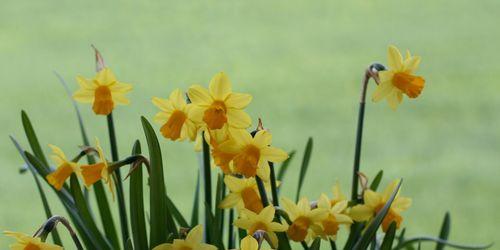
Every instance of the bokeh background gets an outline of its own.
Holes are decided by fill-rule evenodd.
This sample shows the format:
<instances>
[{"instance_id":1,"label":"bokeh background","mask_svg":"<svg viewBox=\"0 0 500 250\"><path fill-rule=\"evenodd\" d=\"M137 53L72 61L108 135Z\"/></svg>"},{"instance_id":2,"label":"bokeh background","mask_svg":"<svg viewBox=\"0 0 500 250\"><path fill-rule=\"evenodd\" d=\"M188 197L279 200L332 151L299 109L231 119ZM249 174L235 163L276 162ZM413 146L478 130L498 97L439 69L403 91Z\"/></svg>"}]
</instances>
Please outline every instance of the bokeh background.
<instances>
[{"instance_id":1,"label":"bokeh background","mask_svg":"<svg viewBox=\"0 0 500 250\"><path fill-rule=\"evenodd\" d=\"M213 1L123 1L114 3L105 1L21 1L5 0L0 6L0 125L0 230L22 231L31 234L44 220L43 210L32 176L18 174L23 162L8 138L12 134L27 147L20 120L20 110L24 108L30 116L42 144L57 144L69 154L76 153L81 142L75 115L69 99L52 71L57 70L75 90L77 74L91 77L94 73L94 60L90 44L96 44L120 80L134 84L135 90L129 95L133 105L117 108L115 115L121 156L127 155L135 138L145 141L139 118L142 114L150 119L157 111L150 101L152 96L166 97L173 88L187 89L193 83L206 84L216 72L225 71L232 80L235 90L252 94L255 98L247 110L254 118L261 117L274 134L274 144L287 150L297 149L301 156L308 136L314 137L314 151L302 194L312 197L327 192L338 179L345 192L349 193L360 83L366 66L375 61L386 62L387 45L394 44L423 57L420 72L426 79L426 86L419 100L406 100L395 113L384 103L368 103L361 170L371 177L380 169L385 169L384 185L396 177L404 177L403 194L413 198L414 205L404 214L408 235L437 235L443 215L448 210L452 216L451 240L468 243L484 243L498 240L499 209L500 145L500 103L499 18L500 2L493 0L396 1ZM192 144L161 140L166 164L166 189L189 217L198 163ZM89 105L80 105L90 137L98 136L109 154L105 118L93 115ZM284 195L294 195L300 160L299 156L293 161L283 189ZM64 214L54 194L48 192L56 213ZM1 236L0 248L5 248L10 240Z\"/></svg>"}]
</instances>

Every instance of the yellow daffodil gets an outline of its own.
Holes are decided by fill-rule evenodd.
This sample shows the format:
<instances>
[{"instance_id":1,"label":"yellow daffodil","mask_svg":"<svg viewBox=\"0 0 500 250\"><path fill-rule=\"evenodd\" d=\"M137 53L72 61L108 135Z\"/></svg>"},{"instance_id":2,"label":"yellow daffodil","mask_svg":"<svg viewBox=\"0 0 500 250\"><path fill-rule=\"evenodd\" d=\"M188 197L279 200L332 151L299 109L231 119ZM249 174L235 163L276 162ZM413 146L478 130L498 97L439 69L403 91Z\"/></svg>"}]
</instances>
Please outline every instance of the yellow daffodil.
<instances>
[{"instance_id":1,"label":"yellow daffodil","mask_svg":"<svg viewBox=\"0 0 500 250\"><path fill-rule=\"evenodd\" d=\"M56 190L61 190L65 182L70 176L73 173L79 173L79 168L77 164L68 160L67 159L63 151L58 147L54 145L49 145L53 152L51 156L52 159L57 166L57 169L53 172L47 175L46 178L49 184L51 184Z\"/></svg>"},{"instance_id":2,"label":"yellow daffodil","mask_svg":"<svg viewBox=\"0 0 500 250\"><path fill-rule=\"evenodd\" d=\"M251 235L248 235L242 239L240 243L240 250L259 250L259 244L257 240Z\"/></svg>"},{"instance_id":3,"label":"yellow daffodil","mask_svg":"<svg viewBox=\"0 0 500 250\"><path fill-rule=\"evenodd\" d=\"M225 125L223 129L215 130L211 130L205 129L204 134L207 135L205 138L210 144L211 148L211 153L215 166L217 166L222 170L224 174L232 174L232 172L229 165L235 155L234 153L226 152L222 151L219 146L223 143L229 141L230 139L229 133L227 131L229 126Z\"/></svg>"},{"instance_id":4,"label":"yellow daffodil","mask_svg":"<svg viewBox=\"0 0 500 250\"><path fill-rule=\"evenodd\" d=\"M251 124L251 119L249 115L242 110L249 104L252 99L252 95L232 92L231 84L228 78L222 71L214 76L210 82L208 90L202 86L196 85L189 88L188 95L193 105L193 116L196 121L202 123L202 126L212 130L223 128L226 124L231 128L241 129L248 128Z\"/></svg>"},{"instance_id":5,"label":"yellow daffodil","mask_svg":"<svg viewBox=\"0 0 500 250\"><path fill-rule=\"evenodd\" d=\"M357 205L352 208L350 212L350 217L356 221L367 221L373 218L383 207L390 198L391 195L397 186L400 180L395 180L385 189L383 193L379 194L371 190L366 190L363 196L364 200L364 204ZM402 216L400 214L401 212L406 210L410 207L411 203L411 199L404 197L400 197L398 192L398 194L391 205L391 206L387 214L382 223L382 227L384 232L388 229L390 225L393 221L396 222L397 229L399 228L403 220Z\"/></svg>"},{"instance_id":6,"label":"yellow daffodil","mask_svg":"<svg viewBox=\"0 0 500 250\"><path fill-rule=\"evenodd\" d=\"M80 85L80 89L75 92L73 96L75 100L85 103L92 103L92 108L95 114L102 115L107 115L111 113L117 104L124 105L129 104L129 100L125 97L125 94L132 90L132 85L124 83L118 82L115 76L109 68L105 68L100 71L97 74L93 79L86 79L80 76L77 77L78 84Z\"/></svg>"},{"instance_id":7,"label":"yellow daffodil","mask_svg":"<svg viewBox=\"0 0 500 250\"><path fill-rule=\"evenodd\" d=\"M315 225L312 227L315 234L325 239L329 239L336 240L337 233L341 224L348 225L352 224L352 219L344 213L348 205L348 200L343 200L339 201L332 205L331 200L324 194L322 194L319 199L317 204L319 208L324 209L328 211L328 216L324 219L320 221L319 225Z\"/></svg>"},{"instance_id":8,"label":"yellow daffodil","mask_svg":"<svg viewBox=\"0 0 500 250\"><path fill-rule=\"evenodd\" d=\"M404 93L410 98L414 98L418 97L424 88L425 80L420 76L413 75L418 68L421 58L418 56L411 56L410 52L407 51L405 60L399 51L396 47L391 45L388 50L388 70L379 72L380 83L374 93L372 99L376 102L386 98L391 108L395 110L402 101Z\"/></svg>"},{"instance_id":9,"label":"yellow daffodil","mask_svg":"<svg viewBox=\"0 0 500 250\"><path fill-rule=\"evenodd\" d=\"M242 229L246 229L249 235L253 235L257 231L261 230L267 233L269 238L271 247L276 248L278 244L278 240L277 236L274 232L283 232L287 230L287 226L273 221L275 213L275 208L271 205L266 207L258 214L246 209L242 210L240 218L236 219L234 222L235 226Z\"/></svg>"},{"instance_id":10,"label":"yellow daffodil","mask_svg":"<svg viewBox=\"0 0 500 250\"><path fill-rule=\"evenodd\" d=\"M114 183L112 173L109 167L107 160L106 160L98 139L96 137L96 149L98 153L99 157L99 162L95 164L81 166L81 174L83 178L85 186L89 187L98 181L103 180L108 186L112 194L113 200L115 196L114 189Z\"/></svg>"},{"instance_id":11,"label":"yellow daffodil","mask_svg":"<svg viewBox=\"0 0 500 250\"><path fill-rule=\"evenodd\" d=\"M291 240L298 242L303 241L307 241L311 240L314 235L314 232L312 228L313 225L319 223L324 220L328 217L328 210L323 208L318 208L312 209L308 199L303 197L297 204L286 198L281 198L281 204L283 208L287 213L292 223L288 228L287 233Z\"/></svg>"},{"instance_id":12,"label":"yellow daffodil","mask_svg":"<svg viewBox=\"0 0 500 250\"><path fill-rule=\"evenodd\" d=\"M337 203L343 201L347 201L347 198L341 191L339 183L337 182L332 188L333 198L329 201L331 202L331 206L333 206Z\"/></svg>"},{"instance_id":13,"label":"yellow daffodil","mask_svg":"<svg viewBox=\"0 0 500 250\"><path fill-rule=\"evenodd\" d=\"M197 132L197 127L190 117L190 109L192 108L192 104L187 104L185 98L180 89L176 89L170 94L169 99L163 99L156 97L152 99L153 104L160 108L160 112L155 115L154 119L157 123L162 124L160 131L164 137L174 141L188 138L192 141L195 140Z\"/></svg>"},{"instance_id":14,"label":"yellow daffodil","mask_svg":"<svg viewBox=\"0 0 500 250\"><path fill-rule=\"evenodd\" d=\"M179 239L175 239L172 243L165 243L157 246L152 249L154 250L217 250L216 247L208 244L202 243L203 235L203 225L198 225L190 230L188 234L184 240Z\"/></svg>"},{"instance_id":15,"label":"yellow daffodil","mask_svg":"<svg viewBox=\"0 0 500 250\"><path fill-rule=\"evenodd\" d=\"M239 209L245 208L256 213L260 213L263 208L256 182L254 178L239 178L229 175L224 176L224 181L230 192L220 203L220 208L230 208L235 206Z\"/></svg>"},{"instance_id":16,"label":"yellow daffodil","mask_svg":"<svg viewBox=\"0 0 500 250\"><path fill-rule=\"evenodd\" d=\"M56 245L43 242L42 242L40 238L36 237L32 237L22 233L6 231L4 233L5 235L16 239L17 242L9 246L11 250L61 250L64 248L63 247Z\"/></svg>"},{"instance_id":17,"label":"yellow daffodil","mask_svg":"<svg viewBox=\"0 0 500 250\"><path fill-rule=\"evenodd\" d=\"M270 171L269 162L282 162L288 158L288 154L283 150L270 146L272 140L272 136L268 131L262 130L257 132L254 137L246 130L236 130L232 134L232 139L220 145L220 150L224 152L230 153L235 155L230 164L233 172L240 174L248 178L253 177L257 175L266 182L269 178Z\"/></svg>"}]
</instances>

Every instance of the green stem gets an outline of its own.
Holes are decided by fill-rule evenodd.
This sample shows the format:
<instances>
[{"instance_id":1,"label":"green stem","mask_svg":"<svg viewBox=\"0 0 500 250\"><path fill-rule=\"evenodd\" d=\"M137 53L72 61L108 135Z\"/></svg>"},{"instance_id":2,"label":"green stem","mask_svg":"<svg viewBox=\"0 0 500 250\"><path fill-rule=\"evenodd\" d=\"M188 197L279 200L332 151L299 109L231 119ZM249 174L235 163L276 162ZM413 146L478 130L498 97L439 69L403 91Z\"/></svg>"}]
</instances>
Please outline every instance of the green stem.
<instances>
[{"instance_id":1,"label":"green stem","mask_svg":"<svg viewBox=\"0 0 500 250\"><path fill-rule=\"evenodd\" d=\"M209 226L209 216L212 216L206 213L213 211L212 210L212 205L211 176L210 153L210 149L208 144L205 139L204 134L202 134L203 140L202 144L203 163L204 189L205 203L208 208L208 209L204 210L206 211L205 218L205 230L206 239L210 239L209 234L210 234L209 230L207 230Z\"/></svg>"},{"instance_id":2,"label":"green stem","mask_svg":"<svg viewBox=\"0 0 500 250\"><path fill-rule=\"evenodd\" d=\"M232 249L235 247L234 244L233 232L234 230L233 224L234 216L234 210L235 209L231 208L229 213L228 230L228 249Z\"/></svg>"},{"instance_id":3,"label":"green stem","mask_svg":"<svg viewBox=\"0 0 500 250\"><path fill-rule=\"evenodd\" d=\"M262 180L259 176L255 176L256 184L257 182L258 189L261 199L263 206L266 207L269 205L269 201L267 195L264 184Z\"/></svg>"},{"instance_id":4,"label":"green stem","mask_svg":"<svg viewBox=\"0 0 500 250\"><path fill-rule=\"evenodd\" d=\"M114 172L115 183L117 196L119 213L121 226L123 245L126 246L126 243L129 237L127 214L125 205L125 201L121 176L120 169L116 169ZM107 122L110 142L112 157L112 161L115 162L119 160L118 152L117 143L112 112L107 117Z\"/></svg>"}]
</instances>

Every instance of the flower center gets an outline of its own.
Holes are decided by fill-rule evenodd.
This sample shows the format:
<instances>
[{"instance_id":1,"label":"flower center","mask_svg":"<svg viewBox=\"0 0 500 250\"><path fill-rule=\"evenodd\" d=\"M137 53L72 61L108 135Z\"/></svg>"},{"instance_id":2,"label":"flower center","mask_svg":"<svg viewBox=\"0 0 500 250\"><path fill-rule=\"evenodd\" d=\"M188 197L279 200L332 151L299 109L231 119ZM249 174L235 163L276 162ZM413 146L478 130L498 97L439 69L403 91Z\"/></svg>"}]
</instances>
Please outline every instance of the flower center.
<instances>
[{"instance_id":1,"label":"flower center","mask_svg":"<svg viewBox=\"0 0 500 250\"><path fill-rule=\"evenodd\" d=\"M262 202L261 201L257 193L254 188L250 187L246 187L248 188L243 189L241 193L242 198L246 209L248 209L256 213L260 213L263 208Z\"/></svg>"},{"instance_id":2,"label":"flower center","mask_svg":"<svg viewBox=\"0 0 500 250\"><path fill-rule=\"evenodd\" d=\"M339 229L339 225L334 215L330 214L326 219L322 221L322 225L324 229L324 233L327 235L332 235L332 236L336 235Z\"/></svg>"},{"instance_id":3,"label":"flower center","mask_svg":"<svg viewBox=\"0 0 500 250\"><path fill-rule=\"evenodd\" d=\"M27 244L24 248L24 250L40 250L41 248L37 245L30 242L30 243Z\"/></svg>"},{"instance_id":4,"label":"flower center","mask_svg":"<svg viewBox=\"0 0 500 250\"><path fill-rule=\"evenodd\" d=\"M107 115L111 113L113 109L114 105L112 98L111 92L108 86L100 86L95 89L95 95L93 105L93 110L96 114L103 115Z\"/></svg>"},{"instance_id":5,"label":"flower center","mask_svg":"<svg viewBox=\"0 0 500 250\"><path fill-rule=\"evenodd\" d=\"M263 223L259 221L252 225L252 226L249 230L248 234L251 235L255 233L256 231L260 230L267 231L267 227L266 224Z\"/></svg>"},{"instance_id":6,"label":"flower center","mask_svg":"<svg viewBox=\"0 0 500 250\"><path fill-rule=\"evenodd\" d=\"M102 178L102 170L104 169L105 165L103 162L91 165L89 165L81 166L81 173L84 180L86 186L88 186L92 185L98 181Z\"/></svg>"},{"instance_id":7,"label":"flower center","mask_svg":"<svg viewBox=\"0 0 500 250\"><path fill-rule=\"evenodd\" d=\"M181 132L181 130L187 118L186 114L182 111L178 110L174 110L176 111L173 111L170 117L166 123L162 126L160 130L163 136L172 140L176 140L180 138Z\"/></svg>"},{"instance_id":8,"label":"flower center","mask_svg":"<svg viewBox=\"0 0 500 250\"><path fill-rule=\"evenodd\" d=\"M397 213L391 209L390 208L382 223L382 228L384 232L386 232L393 221L396 222L396 226L397 230L399 228L401 223L402 223L403 218ZM375 210L377 214L382 208L383 208L384 204L381 204Z\"/></svg>"},{"instance_id":9,"label":"flower center","mask_svg":"<svg viewBox=\"0 0 500 250\"><path fill-rule=\"evenodd\" d=\"M393 85L405 93L408 97L413 98L415 98L419 96L424 86L425 80L421 77L402 72L398 72L400 73L395 73L392 80Z\"/></svg>"},{"instance_id":10,"label":"flower center","mask_svg":"<svg viewBox=\"0 0 500 250\"><path fill-rule=\"evenodd\" d=\"M211 105L204 113L203 120L207 125L209 129L221 129L223 126L227 121L227 117L226 115L227 109L223 101L214 101Z\"/></svg>"},{"instance_id":11,"label":"flower center","mask_svg":"<svg viewBox=\"0 0 500 250\"><path fill-rule=\"evenodd\" d=\"M260 149L253 145L247 145L239 154L235 156L233 160L236 172L240 173L247 178L255 176L257 170L258 164L260 157Z\"/></svg>"},{"instance_id":12,"label":"flower center","mask_svg":"<svg viewBox=\"0 0 500 250\"><path fill-rule=\"evenodd\" d=\"M73 169L69 164L65 163L61 165L61 166L57 168L57 170L48 175L47 176L47 180L55 189L60 190L61 190L63 185L64 185L65 180L73 173Z\"/></svg>"},{"instance_id":13,"label":"flower center","mask_svg":"<svg viewBox=\"0 0 500 250\"><path fill-rule=\"evenodd\" d=\"M310 227L311 221L307 218L302 216L298 218L297 218L288 229L287 233L292 240L297 242L302 241L306 238L308 231L309 225Z\"/></svg>"}]
</instances>

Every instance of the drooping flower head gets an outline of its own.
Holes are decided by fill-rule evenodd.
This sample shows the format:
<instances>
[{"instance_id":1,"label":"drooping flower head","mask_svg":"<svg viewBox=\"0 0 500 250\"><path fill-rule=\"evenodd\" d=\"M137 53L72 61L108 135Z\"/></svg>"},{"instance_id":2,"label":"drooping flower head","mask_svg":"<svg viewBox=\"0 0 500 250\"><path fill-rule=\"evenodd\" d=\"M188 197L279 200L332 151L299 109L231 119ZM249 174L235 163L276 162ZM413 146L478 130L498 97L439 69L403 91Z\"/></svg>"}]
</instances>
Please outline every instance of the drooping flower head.
<instances>
[{"instance_id":1,"label":"drooping flower head","mask_svg":"<svg viewBox=\"0 0 500 250\"><path fill-rule=\"evenodd\" d=\"M153 250L218 250L215 246L203 243L202 244L203 234L203 225L198 225L191 229L184 240L180 239L176 239L171 243L165 243L154 247Z\"/></svg>"},{"instance_id":2,"label":"drooping flower head","mask_svg":"<svg viewBox=\"0 0 500 250\"><path fill-rule=\"evenodd\" d=\"M118 82L115 76L109 68L104 68L92 79L88 79L78 76L77 79L80 88L74 93L73 98L79 102L88 103L92 103L92 108L95 114L100 115L109 115L113 110L117 104L121 105L125 105L129 104L129 100L125 96L125 94L132 90L132 85L124 83Z\"/></svg>"},{"instance_id":3,"label":"drooping flower head","mask_svg":"<svg viewBox=\"0 0 500 250\"><path fill-rule=\"evenodd\" d=\"M70 176L73 173L79 173L79 168L77 164L68 160L65 155L63 151L58 147L54 145L49 145L53 152L51 156L52 159L57 166L56 170L46 176L48 183L58 190L61 190L65 182Z\"/></svg>"},{"instance_id":4,"label":"drooping flower head","mask_svg":"<svg viewBox=\"0 0 500 250\"><path fill-rule=\"evenodd\" d=\"M155 115L154 120L158 123L162 125L160 131L164 137L174 141L188 138L192 141L196 139L197 129L195 124L190 117L191 113L189 112L192 107L192 104L187 104L185 98L180 89L175 89L170 95L168 99L162 99L155 96L152 101L154 105L160 108L160 112Z\"/></svg>"},{"instance_id":5,"label":"drooping flower head","mask_svg":"<svg viewBox=\"0 0 500 250\"><path fill-rule=\"evenodd\" d=\"M364 200L364 204L357 205L352 208L350 212L350 217L356 221L367 221L372 219L384 206L390 198L392 193L396 188L400 180L396 180L389 184L382 194L378 193L371 190L366 190L363 196ZM382 223L382 228L384 232L388 229L390 225L393 221L396 222L397 229L399 228L403 220L401 212L406 210L410 207L411 203L411 199L406 197L401 197L398 193L391 206L387 214Z\"/></svg>"},{"instance_id":6,"label":"drooping flower head","mask_svg":"<svg viewBox=\"0 0 500 250\"><path fill-rule=\"evenodd\" d=\"M17 232L5 231L4 233L5 235L16 239L16 243L14 243L9 246L11 250L63 250L63 247L53 244L42 242L40 238L36 237L32 237L22 233Z\"/></svg>"},{"instance_id":7,"label":"drooping flower head","mask_svg":"<svg viewBox=\"0 0 500 250\"><path fill-rule=\"evenodd\" d=\"M291 240L298 242L303 241L307 242L311 240L314 235L312 228L313 225L327 218L328 214L328 210L323 208L316 208L312 209L309 200L305 197L299 200L300 201L296 204L287 198L283 197L281 201L283 208L287 213L292 223L288 228L287 233Z\"/></svg>"},{"instance_id":8,"label":"drooping flower head","mask_svg":"<svg viewBox=\"0 0 500 250\"><path fill-rule=\"evenodd\" d=\"M256 182L254 178L239 178L229 175L224 176L224 181L230 192L221 202L220 205L221 208L227 208L236 207L240 210L244 208L256 213L260 213L263 208L262 202L260 196L258 192L258 188Z\"/></svg>"},{"instance_id":9,"label":"drooping flower head","mask_svg":"<svg viewBox=\"0 0 500 250\"><path fill-rule=\"evenodd\" d=\"M391 45L388 50L388 64L389 68L388 70L379 72L380 83L376 89L372 97L373 101L377 102L385 98L386 98L391 108L395 110L402 101L404 94L411 98L415 98L420 95L424 87L425 81L423 77L415 75L415 72L418 68L421 58L418 56L411 56L410 52L407 51L405 60L399 51L396 47Z\"/></svg>"},{"instance_id":10,"label":"drooping flower head","mask_svg":"<svg viewBox=\"0 0 500 250\"><path fill-rule=\"evenodd\" d=\"M230 128L243 129L248 128L251 124L251 119L247 113L243 109L249 104L252 99L252 95L232 92L231 84L228 77L222 72L220 72L213 77L209 84L208 90L200 85L195 85L189 88L188 93L189 98L194 106L193 109L193 116L196 122L202 123L202 127L205 127L210 130L221 129L227 124Z\"/></svg>"},{"instance_id":11,"label":"drooping flower head","mask_svg":"<svg viewBox=\"0 0 500 250\"><path fill-rule=\"evenodd\" d=\"M324 209L328 211L328 216L317 224L312 227L315 234L321 237L326 240L327 239L336 240L337 233L341 224L348 225L352 224L352 220L349 216L344 213L348 205L348 200L343 200L339 201L332 205L331 201L326 194L322 194L319 199L317 204L318 208Z\"/></svg>"},{"instance_id":12,"label":"drooping flower head","mask_svg":"<svg viewBox=\"0 0 500 250\"><path fill-rule=\"evenodd\" d=\"M271 147L272 137L271 133L265 130L258 131L253 138L247 130L237 130L232 133L232 137L230 141L225 142L220 145L220 150L224 152L230 153L235 155L230 164L233 172L240 174L246 177L253 177L257 175L266 182L269 178L270 171L269 162L282 162L288 158L288 154L279 148Z\"/></svg>"},{"instance_id":13,"label":"drooping flower head","mask_svg":"<svg viewBox=\"0 0 500 250\"><path fill-rule=\"evenodd\" d=\"M98 153L99 158L99 162L94 164L81 166L81 174L83 178L85 186L89 187L98 181L103 180L108 186L112 194L113 200L115 196L114 189L114 183L113 179L112 172L105 157L101 146L98 139L96 137L96 149Z\"/></svg>"},{"instance_id":14,"label":"drooping flower head","mask_svg":"<svg viewBox=\"0 0 500 250\"><path fill-rule=\"evenodd\" d=\"M271 204L263 209L260 213L255 213L249 210L245 209L241 211L241 216L233 222L235 226L242 229L246 229L248 234L251 235L260 230L266 232L269 238L271 247L276 248L278 244L278 240L277 236L274 232L283 232L287 230L287 226L273 221L275 213L275 209Z\"/></svg>"}]
</instances>

